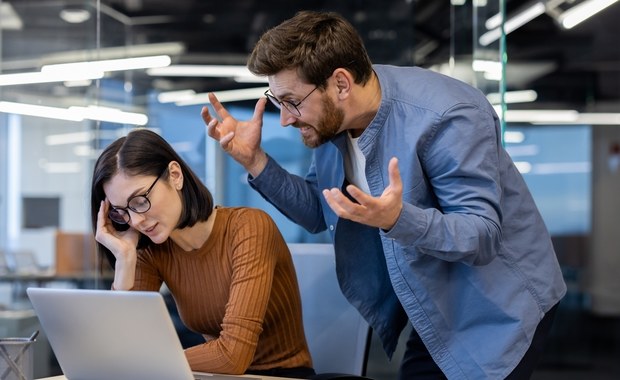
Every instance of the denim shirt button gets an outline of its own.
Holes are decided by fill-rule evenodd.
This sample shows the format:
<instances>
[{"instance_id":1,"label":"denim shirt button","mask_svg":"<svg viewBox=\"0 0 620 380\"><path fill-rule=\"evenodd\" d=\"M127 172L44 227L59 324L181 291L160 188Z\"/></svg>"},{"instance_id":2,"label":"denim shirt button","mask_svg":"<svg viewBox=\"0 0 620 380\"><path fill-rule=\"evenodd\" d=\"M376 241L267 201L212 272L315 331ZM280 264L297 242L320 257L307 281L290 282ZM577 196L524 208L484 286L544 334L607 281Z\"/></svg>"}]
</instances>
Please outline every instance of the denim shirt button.
<instances>
[{"instance_id":1,"label":"denim shirt button","mask_svg":"<svg viewBox=\"0 0 620 380\"><path fill-rule=\"evenodd\" d=\"M333 231L334 230L334 226L332 225L329 226L330 231Z\"/></svg>"}]
</instances>

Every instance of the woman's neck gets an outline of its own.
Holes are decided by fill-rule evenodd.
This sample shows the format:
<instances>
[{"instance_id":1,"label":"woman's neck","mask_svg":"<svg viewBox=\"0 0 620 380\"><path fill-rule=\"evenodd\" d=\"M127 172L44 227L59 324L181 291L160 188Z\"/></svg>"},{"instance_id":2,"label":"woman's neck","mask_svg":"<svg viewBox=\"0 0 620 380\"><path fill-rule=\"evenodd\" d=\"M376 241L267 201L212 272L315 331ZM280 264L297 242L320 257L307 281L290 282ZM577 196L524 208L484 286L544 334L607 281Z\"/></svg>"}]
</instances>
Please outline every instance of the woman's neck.
<instances>
[{"instance_id":1,"label":"woman's neck","mask_svg":"<svg viewBox=\"0 0 620 380\"><path fill-rule=\"evenodd\" d=\"M171 233L170 237L175 244L185 251L189 252L198 249L202 247L208 239L213 229L217 209L215 207L207 220L196 223L194 226L175 230Z\"/></svg>"}]
</instances>

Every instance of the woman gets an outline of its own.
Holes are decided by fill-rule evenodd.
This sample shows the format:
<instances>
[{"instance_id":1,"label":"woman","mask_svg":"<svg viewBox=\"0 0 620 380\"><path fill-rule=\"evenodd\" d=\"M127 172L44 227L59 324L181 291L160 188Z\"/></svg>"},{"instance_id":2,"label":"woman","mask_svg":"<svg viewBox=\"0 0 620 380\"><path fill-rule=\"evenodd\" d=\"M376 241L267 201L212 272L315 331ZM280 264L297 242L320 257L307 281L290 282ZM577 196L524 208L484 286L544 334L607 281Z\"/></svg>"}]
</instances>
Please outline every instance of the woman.
<instances>
[{"instance_id":1,"label":"woman","mask_svg":"<svg viewBox=\"0 0 620 380\"><path fill-rule=\"evenodd\" d=\"M163 282L171 292L182 320L188 328L203 335L207 342L185 349L189 363L193 371L233 374L249 373L302 378L314 375L302 324L300 295L290 252L274 222L265 212L256 209L214 207L211 194L189 167L163 138L148 129L136 129L108 146L96 162L92 182L91 213L98 249L107 256L114 269L113 290L136 290L159 291Z\"/></svg>"}]
</instances>

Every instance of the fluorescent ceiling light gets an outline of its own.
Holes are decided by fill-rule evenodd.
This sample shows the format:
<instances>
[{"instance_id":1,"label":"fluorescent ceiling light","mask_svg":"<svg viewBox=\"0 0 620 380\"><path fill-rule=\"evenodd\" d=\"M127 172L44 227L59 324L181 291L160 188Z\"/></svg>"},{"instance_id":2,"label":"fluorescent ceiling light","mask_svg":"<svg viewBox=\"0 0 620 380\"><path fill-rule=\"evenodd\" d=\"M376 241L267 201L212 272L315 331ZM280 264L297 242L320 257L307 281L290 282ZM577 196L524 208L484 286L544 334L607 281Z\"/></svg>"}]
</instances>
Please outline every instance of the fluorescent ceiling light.
<instances>
[{"instance_id":1,"label":"fluorescent ceiling light","mask_svg":"<svg viewBox=\"0 0 620 380\"><path fill-rule=\"evenodd\" d=\"M92 80L91 79L87 79L85 80L74 80L66 81L63 83L65 87L70 87L68 88L75 87L86 87L91 85L92 84Z\"/></svg>"},{"instance_id":2,"label":"fluorescent ceiling light","mask_svg":"<svg viewBox=\"0 0 620 380\"><path fill-rule=\"evenodd\" d=\"M505 147L510 156L514 158L520 156L535 156L540 154L540 146L536 144L521 144L524 140L524 136L522 141L518 141L512 142L518 145L509 145ZM503 140L507 143L511 142L506 138Z\"/></svg>"},{"instance_id":3,"label":"fluorescent ceiling light","mask_svg":"<svg viewBox=\"0 0 620 380\"><path fill-rule=\"evenodd\" d=\"M23 27L23 23L21 19L15 11L12 6L9 2L4 2L0 1L0 29L9 30L21 30Z\"/></svg>"},{"instance_id":4,"label":"fluorescent ceiling light","mask_svg":"<svg viewBox=\"0 0 620 380\"><path fill-rule=\"evenodd\" d=\"M87 157L96 158L100 155L98 151L94 149L89 145L75 145L73 149L73 154L79 157Z\"/></svg>"},{"instance_id":5,"label":"fluorescent ceiling light","mask_svg":"<svg viewBox=\"0 0 620 380\"><path fill-rule=\"evenodd\" d=\"M94 137L95 133L94 131L81 131L83 132L78 132L50 135L46 136L45 140L45 144L49 146L61 145L68 144L83 143L91 141Z\"/></svg>"},{"instance_id":6,"label":"fluorescent ceiling light","mask_svg":"<svg viewBox=\"0 0 620 380\"><path fill-rule=\"evenodd\" d=\"M124 124L140 125L144 125L148 122L148 118L146 115L139 113L126 112L113 108L97 106L89 106L85 107L71 106L68 110L82 116L83 119L87 119L108 122Z\"/></svg>"},{"instance_id":7,"label":"fluorescent ceiling light","mask_svg":"<svg viewBox=\"0 0 620 380\"><path fill-rule=\"evenodd\" d=\"M41 72L48 73L69 73L79 71L101 71L105 72L112 71L119 71L141 69L147 69L157 67L164 67L170 65L172 59L167 55L152 56L131 58L116 59L95 61L80 62L46 65L41 68Z\"/></svg>"},{"instance_id":8,"label":"fluorescent ceiling light","mask_svg":"<svg viewBox=\"0 0 620 380\"><path fill-rule=\"evenodd\" d=\"M541 15L544 14L546 9L544 4L541 2L537 2L523 11L517 14L506 21L504 27L505 33L507 34L515 30Z\"/></svg>"},{"instance_id":9,"label":"fluorescent ceiling light","mask_svg":"<svg viewBox=\"0 0 620 380\"><path fill-rule=\"evenodd\" d=\"M163 92L157 95L157 100L161 103L172 103L192 99L197 93L193 90L181 90L177 91L173 91Z\"/></svg>"},{"instance_id":10,"label":"fluorescent ceiling light","mask_svg":"<svg viewBox=\"0 0 620 380\"><path fill-rule=\"evenodd\" d=\"M575 110L507 110L505 113L505 122L517 122L540 123L547 123L551 124L556 123L573 123L577 121L579 113Z\"/></svg>"},{"instance_id":11,"label":"fluorescent ceiling light","mask_svg":"<svg viewBox=\"0 0 620 380\"><path fill-rule=\"evenodd\" d=\"M587 173L591 172L592 167L590 162L561 162L541 163L533 164L527 161L514 161L515 165L519 171L523 174L541 175L560 174Z\"/></svg>"},{"instance_id":12,"label":"fluorescent ceiling light","mask_svg":"<svg viewBox=\"0 0 620 380\"><path fill-rule=\"evenodd\" d=\"M517 131L505 131L503 135L504 142L509 143L521 143L525 140L525 136L523 132Z\"/></svg>"},{"instance_id":13,"label":"fluorescent ceiling light","mask_svg":"<svg viewBox=\"0 0 620 380\"><path fill-rule=\"evenodd\" d=\"M532 90L521 90L519 91L508 91L504 93L504 100L505 104L522 103L532 102L537 99L537 95L536 91ZM491 104L501 104L501 93L488 93L487 98Z\"/></svg>"},{"instance_id":14,"label":"fluorescent ceiling light","mask_svg":"<svg viewBox=\"0 0 620 380\"><path fill-rule=\"evenodd\" d=\"M214 92L220 102L224 103L229 102L249 100L258 99L264 96L264 94L268 87L258 87L254 88L233 90ZM202 104L209 104L208 93L201 93L195 95L192 99L181 101L174 103L178 106L184 106Z\"/></svg>"},{"instance_id":15,"label":"fluorescent ceiling light","mask_svg":"<svg viewBox=\"0 0 620 380\"><path fill-rule=\"evenodd\" d=\"M59 16L61 19L68 23L74 24L78 24L83 23L90 19L91 15L89 11L85 9L75 8L67 8L69 9L64 9L60 11Z\"/></svg>"},{"instance_id":16,"label":"fluorescent ceiling light","mask_svg":"<svg viewBox=\"0 0 620 380\"><path fill-rule=\"evenodd\" d=\"M497 61L481 60L474 60L472 63L472 69L476 72L484 72L484 78L488 80L493 80L497 81L501 80L502 76L502 63Z\"/></svg>"},{"instance_id":17,"label":"fluorescent ceiling light","mask_svg":"<svg viewBox=\"0 0 620 380\"><path fill-rule=\"evenodd\" d=\"M477 72L492 72L501 71L502 67L502 66L501 62L488 60L473 60L472 65L472 69Z\"/></svg>"},{"instance_id":18,"label":"fluorescent ceiling light","mask_svg":"<svg viewBox=\"0 0 620 380\"><path fill-rule=\"evenodd\" d=\"M157 68L147 70L147 74L153 76L172 76L195 77L225 77L248 76L253 76L246 66L236 65L171 65L167 67Z\"/></svg>"},{"instance_id":19,"label":"fluorescent ceiling light","mask_svg":"<svg viewBox=\"0 0 620 380\"><path fill-rule=\"evenodd\" d=\"M483 76L486 80L493 81L499 81L502 79L502 75L501 71L496 71L498 72L484 72Z\"/></svg>"},{"instance_id":20,"label":"fluorescent ceiling light","mask_svg":"<svg viewBox=\"0 0 620 380\"><path fill-rule=\"evenodd\" d=\"M581 124L594 125L620 125L620 113L580 113L577 122Z\"/></svg>"},{"instance_id":21,"label":"fluorescent ceiling light","mask_svg":"<svg viewBox=\"0 0 620 380\"><path fill-rule=\"evenodd\" d=\"M588 173L592 171L592 166L590 162L550 162L552 163L547 162L545 163L537 163L532 167L531 174L543 175L556 174L579 173Z\"/></svg>"},{"instance_id":22,"label":"fluorescent ceiling light","mask_svg":"<svg viewBox=\"0 0 620 380\"><path fill-rule=\"evenodd\" d=\"M505 111L504 118L506 122L521 123L544 124L581 125L620 125L620 113L580 113L575 110L509 110ZM501 116L501 105L494 105L497 114Z\"/></svg>"},{"instance_id":23,"label":"fluorescent ceiling light","mask_svg":"<svg viewBox=\"0 0 620 380\"><path fill-rule=\"evenodd\" d=\"M518 171L523 174L527 174L531 172L532 167L531 163L526 161L514 161L514 163Z\"/></svg>"},{"instance_id":24,"label":"fluorescent ceiling light","mask_svg":"<svg viewBox=\"0 0 620 380\"><path fill-rule=\"evenodd\" d=\"M74 132L55 134L47 135L45 139L45 144L49 146L89 143L91 141L98 139L107 139L111 140L120 137L122 133L120 129L116 130L103 130L93 130L78 132Z\"/></svg>"},{"instance_id":25,"label":"fluorescent ceiling light","mask_svg":"<svg viewBox=\"0 0 620 380\"><path fill-rule=\"evenodd\" d=\"M44 106L1 101L0 102L0 112L39 117L43 117L62 120L73 121L81 121L84 119L65 108L61 108Z\"/></svg>"},{"instance_id":26,"label":"fluorescent ceiling light","mask_svg":"<svg viewBox=\"0 0 620 380\"><path fill-rule=\"evenodd\" d=\"M541 2L537 2L509 19L504 23L504 32L506 35L522 26L539 16L545 13L546 9L545 5ZM499 26L480 36L479 42L482 46L486 46L500 38L501 34L501 29ZM501 16L495 15L488 20L486 26L500 25L501 21Z\"/></svg>"},{"instance_id":27,"label":"fluorescent ceiling light","mask_svg":"<svg viewBox=\"0 0 620 380\"><path fill-rule=\"evenodd\" d=\"M0 86L21 85L26 84L47 83L56 82L77 81L90 80L102 78L104 74L102 71L88 70L82 71L64 72L48 72L50 73L37 72L9 74L0 75Z\"/></svg>"},{"instance_id":28,"label":"fluorescent ceiling light","mask_svg":"<svg viewBox=\"0 0 620 380\"><path fill-rule=\"evenodd\" d=\"M233 77L233 81L240 83L268 83L268 78L263 76L258 76L252 75L250 76L237 76Z\"/></svg>"},{"instance_id":29,"label":"fluorescent ceiling light","mask_svg":"<svg viewBox=\"0 0 620 380\"><path fill-rule=\"evenodd\" d=\"M148 69L147 74L151 76L187 77L214 77L233 78L236 82L243 83L264 83L268 82L267 77L257 76L249 71L246 66L238 65L169 65L171 66Z\"/></svg>"},{"instance_id":30,"label":"fluorescent ceiling light","mask_svg":"<svg viewBox=\"0 0 620 380\"><path fill-rule=\"evenodd\" d=\"M40 61L42 65L47 65L71 62L82 62L95 60L107 60L127 58L163 55L175 56L181 54L185 51L185 45L179 42L169 42L165 43L145 44L114 47L100 48L95 51L91 49L87 50L82 50L68 51L48 54L41 57Z\"/></svg>"},{"instance_id":31,"label":"fluorescent ceiling light","mask_svg":"<svg viewBox=\"0 0 620 380\"><path fill-rule=\"evenodd\" d=\"M39 166L48 173L58 174L77 173L81 172L82 165L78 162L48 162L43 160L39 162Z\"/></svg>"},{"instance_id":32,"label":"fluorescent ceiling light","mask_svg":"<svg viewBox=\"0 0 620 380\"><path fill-rule=\"evenodd\" d=\"M619 0L587 0L572 7L559 15L558 20L561 25L566 29L570 29L618 1Z\"/></svg>"},{"instance_id":33,"label":"fluorescent ceiling light","mask_svg":"<svg viewBox=\"0 0 620 380\"><path fill-rule=\"evenodd\" d=\"M500 26L503 18L501 13L497 13L486 20L485 25L488 31L489 30L497 28Z\"/></svg>"},{"instance_id":34,"label":"fluorescent ceiling light","mask_svg":"<svg viewBox=\"0 0 620 380\"><path fill-rule=\"evenodd\" d=\"M182 43L176 42L165 43L133 45L118 47L113 47L84 50L67 51L49 54L36 58L2 61L2 67L3 71L24 71L28 69L37 69L44 65L59 64L73 62L83 62L95 60L106 60L162 55L176 56L181 54L185 51L185 47Z\"/></svg>"},{"instance_id":35,"label":"fluorescent ceiling light","mask_svg":"<svg viewBox=\"0 0 620 380\"><path fill-rule=\"evenodd\" d=\"M149 121L145 114L126 112L112 108L92 106L84 107L76 107L62 108L19 103L0 101L0 112L6 113L48 118L78 122L87 119L123 124L144 125Z\"/></svg>"},{"instance_id":36,"label":"fluorescent ceiling light","mask_svg":"<svg viewBox=\"0 0 620 380\"><path fill-rule=\"evenodd\" d=\"M154 56L108 60L81 62L47 65L43 66L40 72L10 74L0 75L0 86L31 84L38 83L63 82L76 82L85 81L102 78L105 72L141 69L166 66L171 63L171 58L166 55Z\"/></svg>"}]
</instances>

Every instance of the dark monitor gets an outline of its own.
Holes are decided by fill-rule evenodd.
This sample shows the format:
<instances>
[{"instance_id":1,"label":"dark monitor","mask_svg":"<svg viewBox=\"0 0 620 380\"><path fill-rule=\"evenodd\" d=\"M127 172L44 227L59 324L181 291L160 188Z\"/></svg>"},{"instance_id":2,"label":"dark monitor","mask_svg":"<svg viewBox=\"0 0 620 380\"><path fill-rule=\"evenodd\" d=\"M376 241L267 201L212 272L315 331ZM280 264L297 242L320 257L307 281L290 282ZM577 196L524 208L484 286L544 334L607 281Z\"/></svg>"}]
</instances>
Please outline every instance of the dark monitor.
<instances>
[{"instance_id":1,"label":"dark monitor","mask_svg":"<svg viewBox=\"0 0 620 380\"><path fill-rule=\"evenodd\" d=\"M22 197L22 218L23 228L60 227L60 197Z\"/></svg>"}]
</instances>

